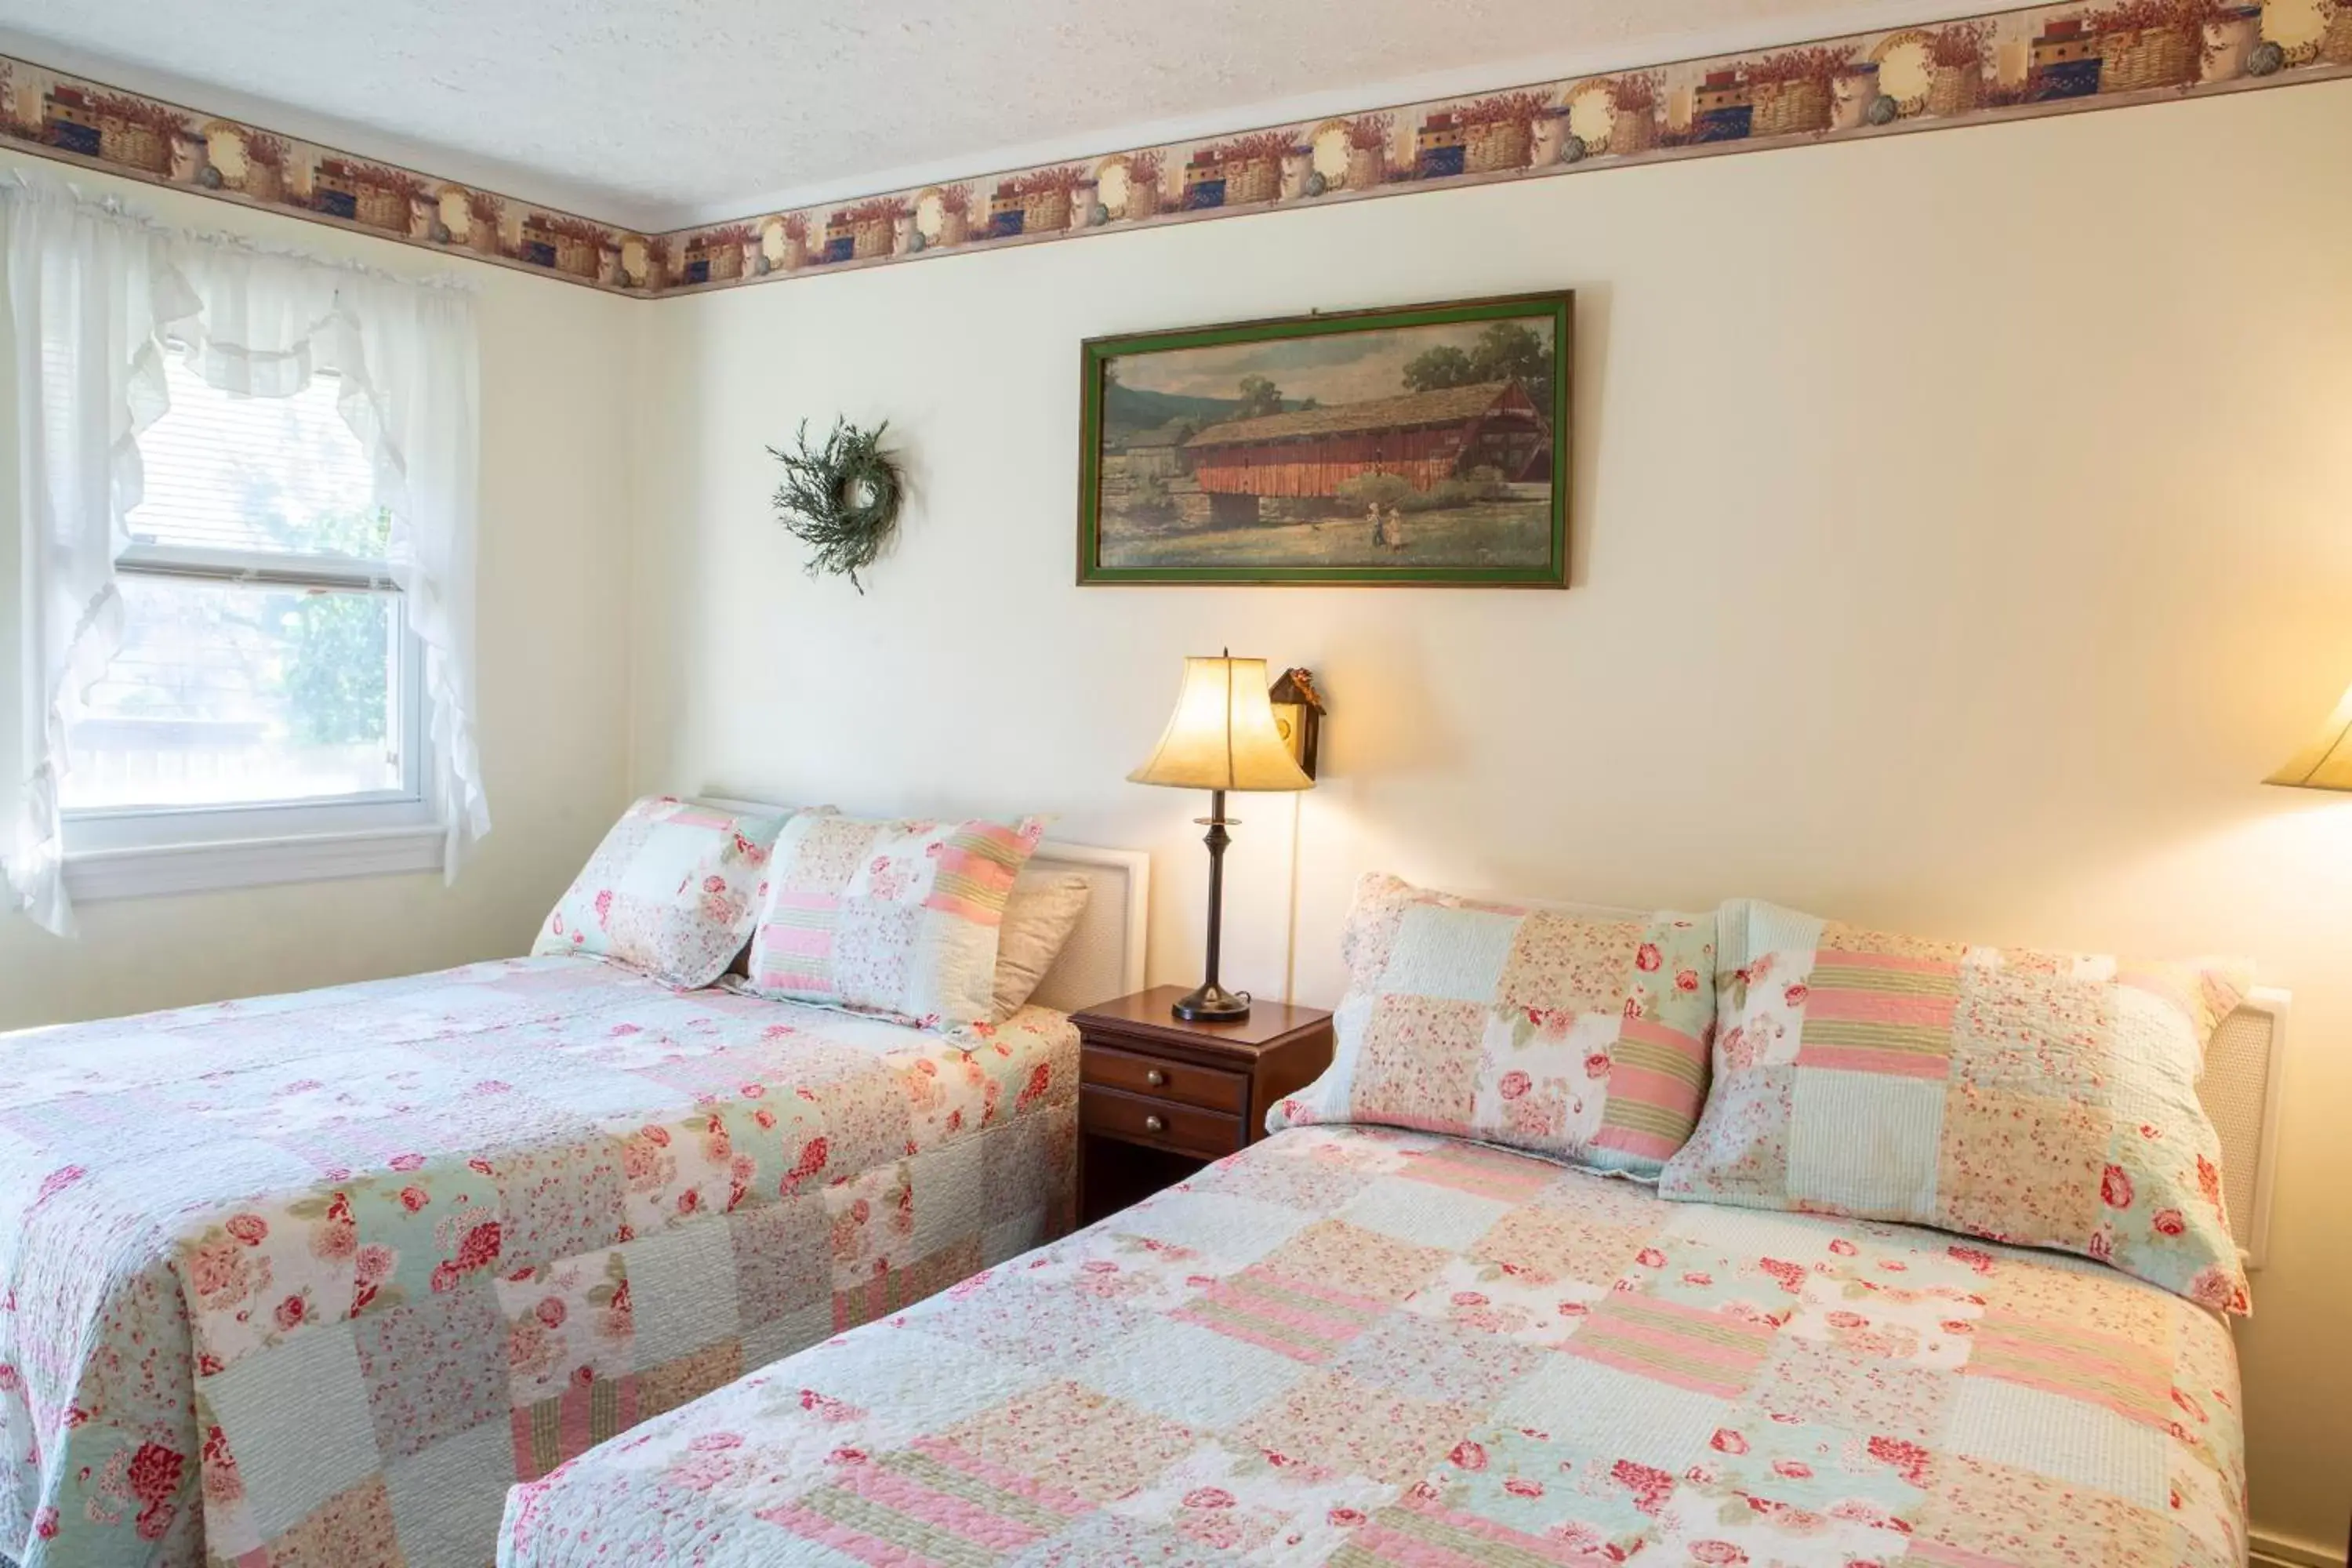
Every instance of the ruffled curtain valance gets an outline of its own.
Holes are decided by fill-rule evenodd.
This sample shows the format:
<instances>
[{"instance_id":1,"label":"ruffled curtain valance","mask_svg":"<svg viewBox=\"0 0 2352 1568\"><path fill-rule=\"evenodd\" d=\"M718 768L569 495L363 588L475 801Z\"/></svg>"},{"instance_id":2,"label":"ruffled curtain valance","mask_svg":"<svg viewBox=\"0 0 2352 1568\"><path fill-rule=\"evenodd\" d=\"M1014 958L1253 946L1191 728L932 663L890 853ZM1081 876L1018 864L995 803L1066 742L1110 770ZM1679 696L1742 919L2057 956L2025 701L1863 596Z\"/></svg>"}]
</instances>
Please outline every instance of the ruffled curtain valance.
<instances>
[{"instance_id":1,"label":"ruffled curtain valance","mask_svg":"<svg viewBox=\"0 0 2352 1568\"><path fill-rule=\"evenodd\" d=\"M0 186L15 349L25 621L21 637L23 777L8 816L6 879L17 904L53 932L73 929L62 873L61 782L69 764L68 738L88 691L122 644L122 612L114 563L130 542L124 519L142 497L138 435L168 409L165 356L177 354L211 385L247 396L292 396L321 373L338 376L338 409L372 459L374 500L392 515L389 573L404 597L408 626L422 642L431 752L426 763L447 830L447 875L491 826L474 736L474 567L477 529L478 376L473 297L466 290L170 227L54 183L21 175Z\"/></svg>"}]
</instances>

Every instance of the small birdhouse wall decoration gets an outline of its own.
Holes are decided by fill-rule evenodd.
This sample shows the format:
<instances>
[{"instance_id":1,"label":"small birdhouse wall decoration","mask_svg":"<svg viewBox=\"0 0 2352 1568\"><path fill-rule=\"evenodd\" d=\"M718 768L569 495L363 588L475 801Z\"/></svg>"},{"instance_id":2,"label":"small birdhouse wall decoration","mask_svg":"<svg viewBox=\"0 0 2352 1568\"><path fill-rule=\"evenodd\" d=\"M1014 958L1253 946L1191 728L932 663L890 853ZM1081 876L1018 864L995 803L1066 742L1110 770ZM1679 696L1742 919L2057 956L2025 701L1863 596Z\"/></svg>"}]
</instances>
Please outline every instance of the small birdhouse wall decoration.
<instances>
[{"instance_id":1,"label":"small birdhouse wall decoration","mask_svg":"<svg viewBox=\"0 0 2352 1568\"><path fill-rule=\"evenodd\" d=\"M1276 728L1296 761L1309 778L1317 778L1320 725L1326 706L1308 668L1295 668L1286 670L1270 689L1269 699Z\"/></svg>"}]
</instances>

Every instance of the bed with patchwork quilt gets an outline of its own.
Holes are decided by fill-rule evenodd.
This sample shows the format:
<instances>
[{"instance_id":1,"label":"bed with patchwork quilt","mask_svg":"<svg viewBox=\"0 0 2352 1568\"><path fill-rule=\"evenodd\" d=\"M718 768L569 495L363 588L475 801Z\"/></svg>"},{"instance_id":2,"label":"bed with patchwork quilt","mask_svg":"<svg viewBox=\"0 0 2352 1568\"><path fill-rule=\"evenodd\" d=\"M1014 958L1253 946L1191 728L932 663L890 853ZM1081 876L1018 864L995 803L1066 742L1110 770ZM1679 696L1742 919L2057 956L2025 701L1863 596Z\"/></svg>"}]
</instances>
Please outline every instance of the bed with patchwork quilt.
<instances>
[{"instance_id":1,"label":"bed with patchwork quilt","mask_svg":"<svg viewBox=\"0 0 2352 1568\"><path fill-rule=\"evenodd\" d=\"M138 1564L478 1565L492 1556L504 1493L605 1438L826 1336L887 1312L1066 1231L1072 1213L1077 1044L1066 1016L1041 1008L944 1037L833 1011L711 990L676 992L620 968L573 957L547 957L11 1036L0 1054L0 1553L29 1568Z\"/></svg>"},{"instance_id":2,"label":"bed with patchwork quilt","mask_svg":"<svg viewBox=\"0 0 2352 1568\"><path fill-rule=\"evenodd\" d=\"M1890 1223L1664 1201L1643 1186L1454 1137L1338 1125L1283 1131L1128 1212L746 1377L513 1489L499 1538L501 1568L650 1563L725 1568L777 1565L1412 1564L1414 1568L1603 1563L1857 1565L2242 1564L2247 1549L2238 1374L2228 1331L2212 1311L2095 1261Z\"/></svg>"}]
</instances>

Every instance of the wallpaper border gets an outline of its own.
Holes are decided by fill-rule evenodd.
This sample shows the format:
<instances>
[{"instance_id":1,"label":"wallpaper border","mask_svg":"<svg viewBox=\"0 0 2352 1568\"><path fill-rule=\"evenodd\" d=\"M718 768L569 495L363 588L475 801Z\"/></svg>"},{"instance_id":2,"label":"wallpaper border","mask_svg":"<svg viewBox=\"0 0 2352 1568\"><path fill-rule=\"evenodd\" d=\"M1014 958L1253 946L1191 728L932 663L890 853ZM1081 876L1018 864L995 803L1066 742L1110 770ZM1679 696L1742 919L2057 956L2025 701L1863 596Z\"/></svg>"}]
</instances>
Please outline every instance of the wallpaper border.
<instances>
[{"instance_id":1,"label":"wallpaper border","mask_svg":"<svg viewBox=\"0 0 2352 1568\"><path fill-rule=\"evenodd\" d=\"M0 146L633 298L682 294L1173 224L1738 153L1765 151L2182 100L2352 76L2352 0L2074 0L1403 104L1066 160L658 233L642 233L0 56Z\"/></svg>"}]
</instances>

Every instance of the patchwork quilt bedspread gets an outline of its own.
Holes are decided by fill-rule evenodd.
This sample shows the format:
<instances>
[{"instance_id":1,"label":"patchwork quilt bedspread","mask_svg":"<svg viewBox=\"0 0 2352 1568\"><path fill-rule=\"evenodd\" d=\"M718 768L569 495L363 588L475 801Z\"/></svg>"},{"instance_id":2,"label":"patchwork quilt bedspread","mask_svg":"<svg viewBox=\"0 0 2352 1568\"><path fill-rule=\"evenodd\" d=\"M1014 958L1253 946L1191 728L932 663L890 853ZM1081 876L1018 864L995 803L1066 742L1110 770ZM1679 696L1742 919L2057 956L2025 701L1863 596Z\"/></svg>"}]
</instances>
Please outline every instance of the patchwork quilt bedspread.
<instances>
[{"instance_id":1,"label":"patchwork quilt bedspread","mask_svg":"<svg viewBox=\"0 0 2352 1568\"><path fill-rule=\"evenodd\" d=\"M1077 1037L1064 1016L1031 1008L1000 1027L943 1037L845 1015L710 991L680 994L601 963L557 956L0 1037L0 1554L32 1568L126 1564L467 1565L491 1559L505 1491L632 1425L830 1334L898 1308L1067 1230L1073 1201Z\"/></svg>"},{"instance_id":2,"label":"patchwork quilt bedspread","mask_svg":"<svg viewBox=\"0 0 2352 1568\"><path fill-rule=\"evenodd\" d=\"M2224 1327L2202 1309L2088 1261L1974 1243L1918 1228L1664 1202L1640 1187L1436 1136L1341 1128L1283 1132L1131 1211L752 1375L514 1490L499 1543L503 1568L646 1563L723 1568L775 1565L1411 1564L1414 1568L1604 1563L1880 1565L2240 1564L2246 1553L2236 1363Z\"/></svg>"}]
</instances>

